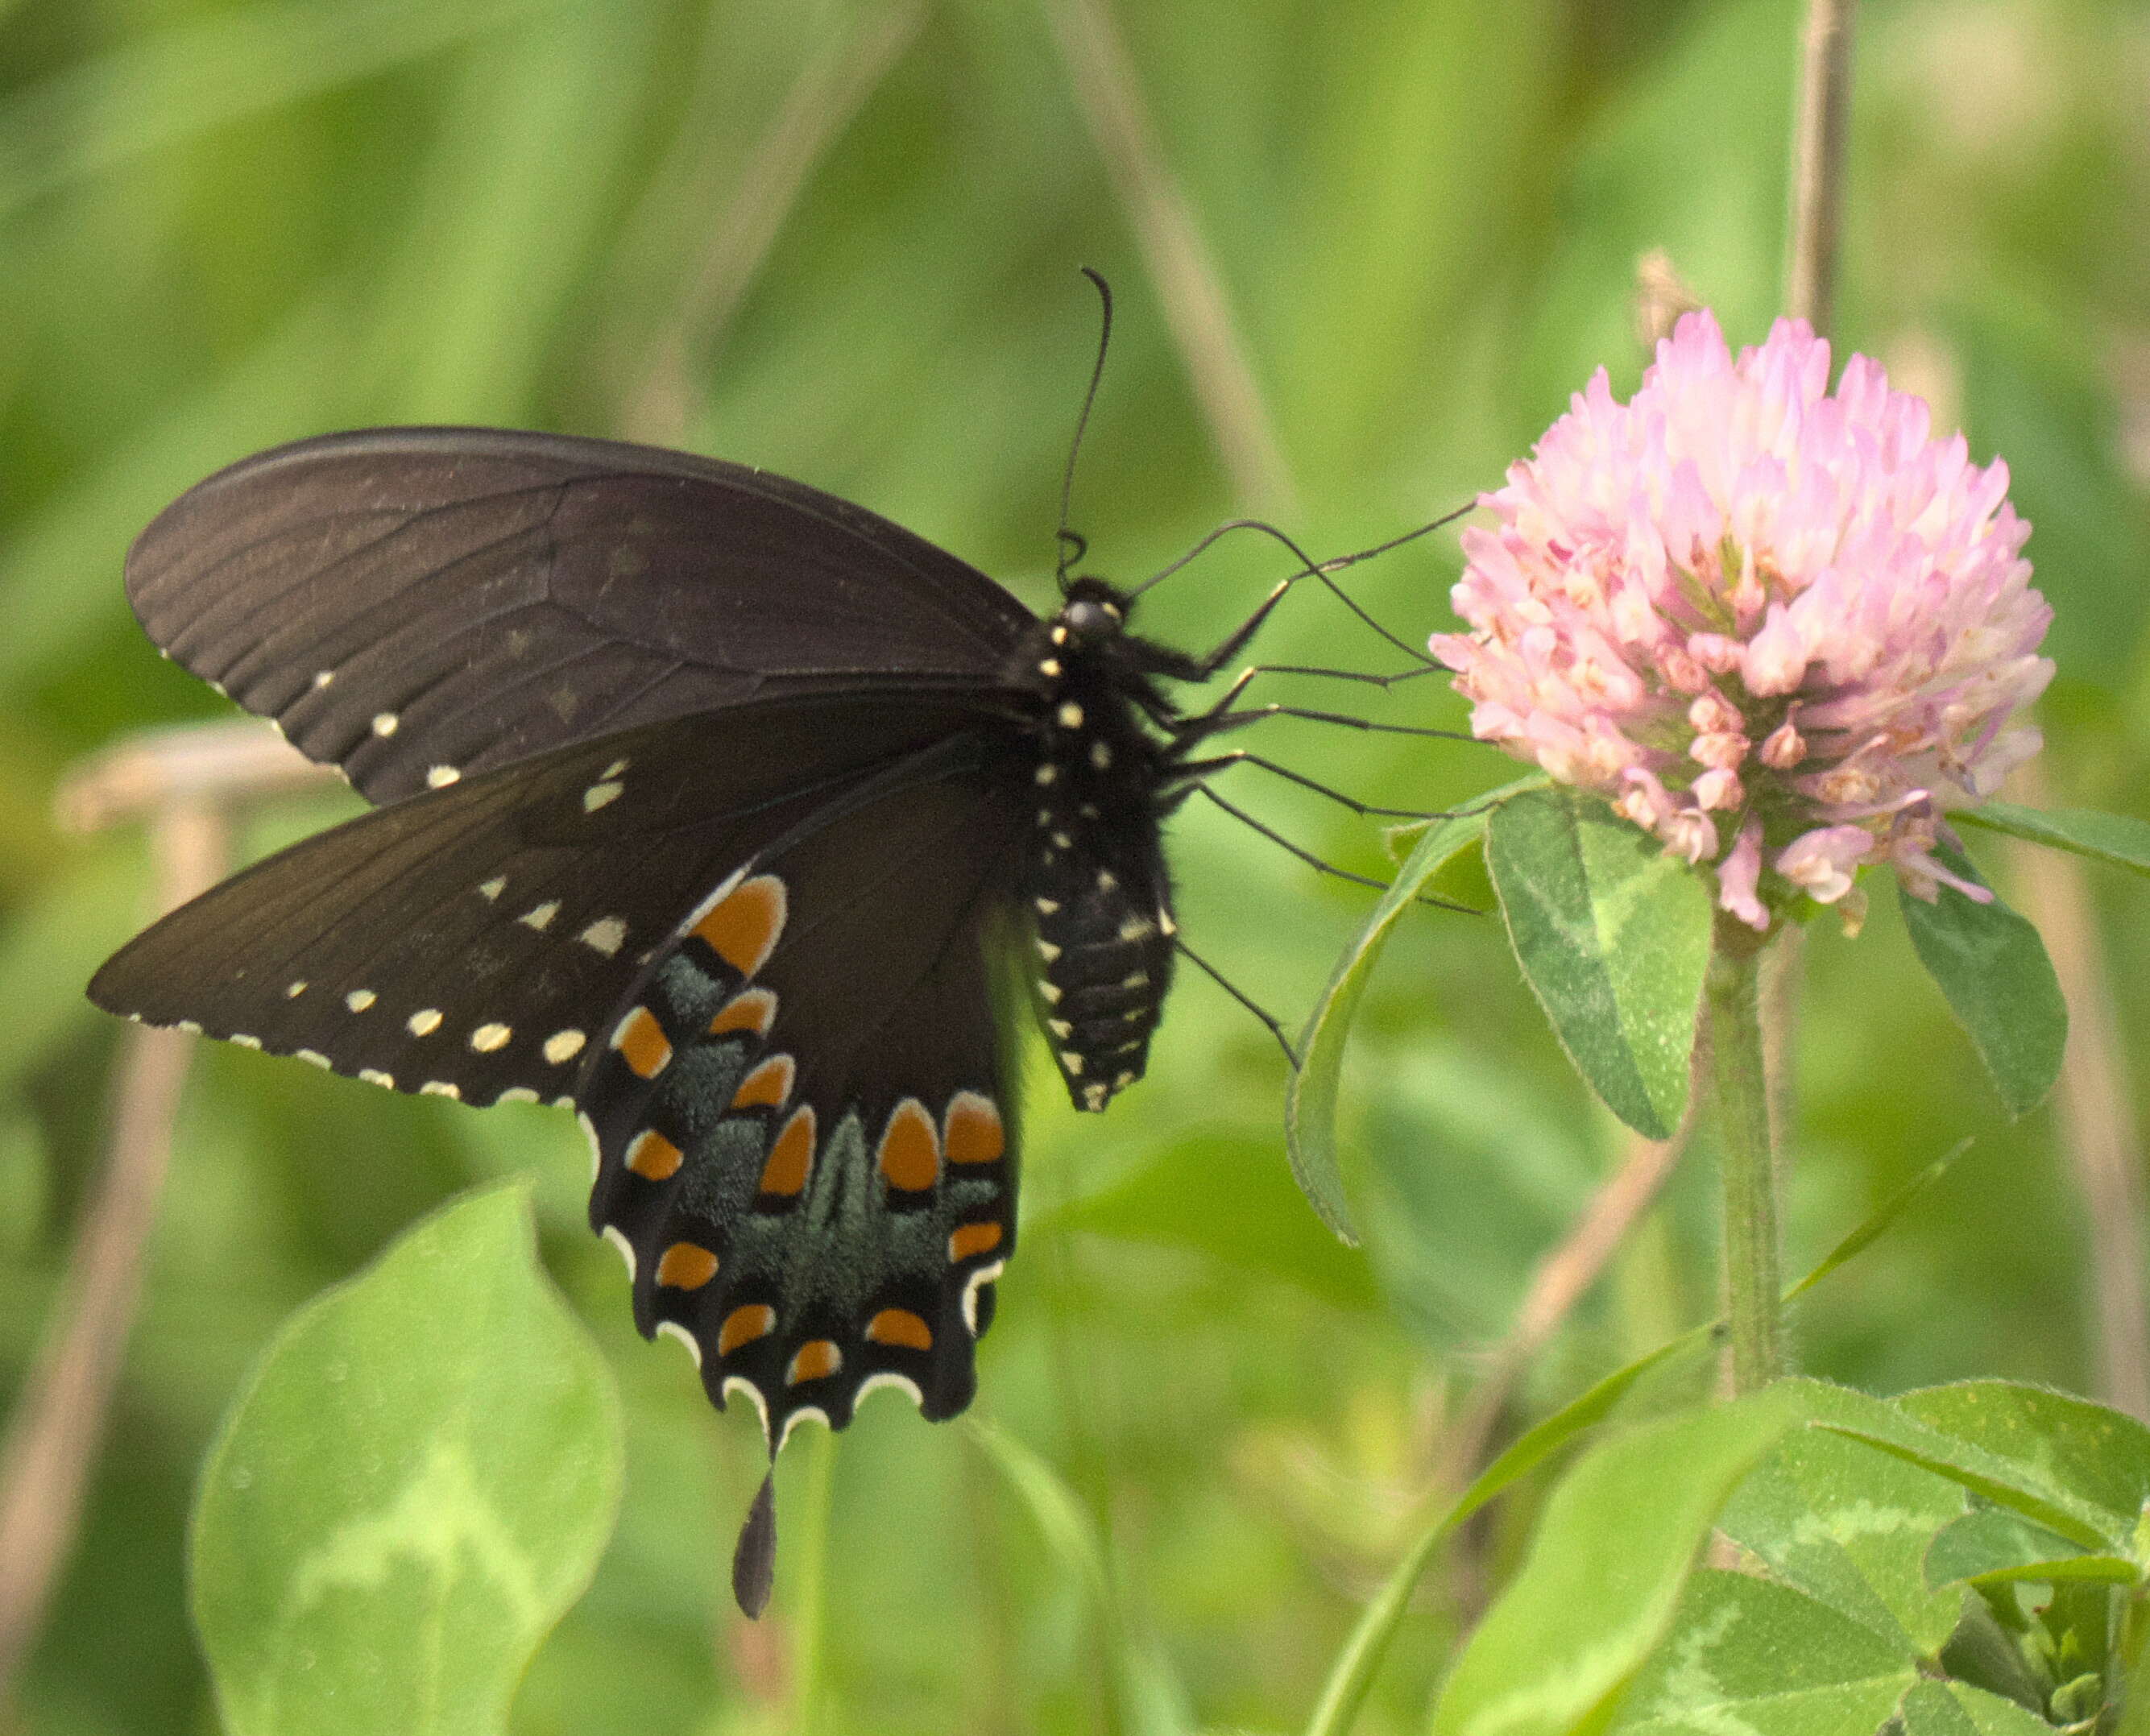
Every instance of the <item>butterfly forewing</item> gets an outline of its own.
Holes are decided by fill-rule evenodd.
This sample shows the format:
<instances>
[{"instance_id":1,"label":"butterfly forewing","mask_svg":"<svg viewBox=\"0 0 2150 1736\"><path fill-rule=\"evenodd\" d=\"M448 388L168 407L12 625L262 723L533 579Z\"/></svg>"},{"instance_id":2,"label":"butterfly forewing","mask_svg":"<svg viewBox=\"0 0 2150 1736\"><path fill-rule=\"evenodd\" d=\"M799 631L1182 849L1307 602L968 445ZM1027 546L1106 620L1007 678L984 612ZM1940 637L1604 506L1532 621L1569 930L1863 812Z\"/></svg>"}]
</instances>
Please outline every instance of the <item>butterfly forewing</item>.
<instances>
[{"instance_id":1,"label":"butterfly forewing","mask_svg":"<svg viewBox=\"0 0 2150 1736\"><path fill-rule=\"evenodd\" d=\"M628 1252L642 1330L669 1330L692 1344L714 1398L743 1383L775 1440L808 1410L840 1427L869 1384L900 1381L935 1418L961 1410L973 1391L973 1343L990 1314L989 1285L1014 1244L1015 1140L1010 1082L992 989L1030 817L1014 781L988 756L926 780L891 776L835 819L755 856L699 906L620 1011L589 1064L578 1096L601 1158L592 1220Z\"/></svg>"},{"instance_id":2,"label":"butterfly forewing","mask_svg":"<svg viewBox=\"0 0 2150 1736\"><path fill-rule=\"evenodd\" d=\"M433 1091L482 1104L503 1095L566 1098L617 1005L691 907L739 864L793 832L840 813L845 794L935 744L960 743L988 714L959 700L920 695L770 702L655 725L557 750L365 815L283 851L171 914L129 944L100 970L89 991L99 1006L156 1024L184 1024L408 1092Z\"/></svg>"},{"instance_id":3,"label":"butterfly forewing","mask_svg":"<svg viewBox=\"0 0 2150 1736\"><path fill-rule=\"evenodd\" d=\"M279 725L310 758L337 763L370 799L390 800L576 740L787 692L992 681L1033 619L1016 599L966 563L863 508L782 477L699 457L602 441L477 429L391 429L323 437L249 458L191 489L144 531L128 559L128 595L149 636L171 656Z\"/></svg>"}]
</instances>

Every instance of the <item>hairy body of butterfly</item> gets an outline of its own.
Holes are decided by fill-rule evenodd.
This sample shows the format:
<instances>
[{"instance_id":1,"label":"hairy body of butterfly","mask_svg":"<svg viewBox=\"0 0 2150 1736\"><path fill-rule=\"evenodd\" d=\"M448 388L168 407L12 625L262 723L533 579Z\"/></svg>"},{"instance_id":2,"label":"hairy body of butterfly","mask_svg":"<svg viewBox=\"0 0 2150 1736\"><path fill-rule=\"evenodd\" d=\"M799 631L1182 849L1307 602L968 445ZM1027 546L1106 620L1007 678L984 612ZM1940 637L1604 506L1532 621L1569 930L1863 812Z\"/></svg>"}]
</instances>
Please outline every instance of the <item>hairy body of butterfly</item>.
<instances>
[{"instance_id":1,"label":"hairy body of butterfly","mask_svg":"<svg viewBox=\"0 0 2150 1736\"><path fill-rule=\"evenodd\" d=\"M1017 1144L1003 958L1029 955L1038 1013L1073 1103L1095 1111L1139 1076L1171 976L1174 933L1159 823L1203 770L1190 759L1212 719L1183 720L1160 684L1204 679L1254 628L1198 660L1127 633L1128 596L1096 578L1074 579L1057 613L1042 620L976 569L863 509L792 482L711 460L603 442L483 430L410 429L329 436L250 458L192 489L145 531L128 562L129 597L152 640L381 805L245 871L150 927L103 966L89 993L109 1010L286 1054L402 1092L572 1105L597 1152L591 1221L626 1254L638 1326L686 1344L715 1403L743 1390L760 1410L772 1451L805 1415L842 1427L865 1390L893 1382L937 1420L966 1405L997 1279L1014 1248Z\"/></svg>"}]
</instances>

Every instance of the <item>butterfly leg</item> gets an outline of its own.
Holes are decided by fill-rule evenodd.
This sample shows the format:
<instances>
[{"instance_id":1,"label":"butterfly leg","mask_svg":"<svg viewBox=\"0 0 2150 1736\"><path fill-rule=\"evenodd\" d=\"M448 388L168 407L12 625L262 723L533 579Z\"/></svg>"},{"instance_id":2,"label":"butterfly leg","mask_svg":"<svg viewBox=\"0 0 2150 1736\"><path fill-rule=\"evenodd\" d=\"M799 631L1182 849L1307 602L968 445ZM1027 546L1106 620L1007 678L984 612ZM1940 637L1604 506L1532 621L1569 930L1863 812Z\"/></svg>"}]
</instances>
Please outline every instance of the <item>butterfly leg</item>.
<instances>
[{"instance_id":1,"label":"butterfly leg","mask_svg":"<svg viewBox=\"0 0 2150 1736\"><path fill-rule=\"evenodd\" d=\"M1197 780L1244 763L1265 770L1335 801L1363 817L1387 817L1420 820L1448 818L1449 814L1390 808L1362 803L1350 795L1274 761L1239 749L1206 759L1181 763L1172 775Z\"/></svg>"}]
</instances>

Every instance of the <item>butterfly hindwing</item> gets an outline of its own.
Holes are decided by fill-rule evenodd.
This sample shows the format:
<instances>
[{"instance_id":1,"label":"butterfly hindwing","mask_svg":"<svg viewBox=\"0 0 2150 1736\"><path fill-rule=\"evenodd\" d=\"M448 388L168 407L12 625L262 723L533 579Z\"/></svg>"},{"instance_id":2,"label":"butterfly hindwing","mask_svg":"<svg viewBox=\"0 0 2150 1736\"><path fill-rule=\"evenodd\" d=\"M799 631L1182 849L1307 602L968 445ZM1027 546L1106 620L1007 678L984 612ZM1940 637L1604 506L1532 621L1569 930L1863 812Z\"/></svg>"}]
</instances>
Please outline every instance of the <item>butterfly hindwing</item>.
<instances>
[{"instance_id":1,"label":"butterfly hindwing","mask_svg":"<svg viewBox=\"0 0 2150 1736\"><path fill-rule=\"evenodd\" d=\"M789 480L739 465L618 442L499 430L411 427L326 436L247 458L191 489L146 529L128 558L128 596L149 635L174 659L278 724L310 758L336 763L370 800L391 800L573 741L776 694L859 685L862 671L884 692L924 684L990 684L1034 619L1013 597L963 562L861 507Z\"/></svg>"},{"instance_id":2,"label":"butterfly hindwing","mask_svg":"<svg viewBox=\"0 0 2150 1736\"><path fill-rule=\"evenodd\" d=\"M437 1093L482 1104L507 1095L552 1100L568 1097L606 1019L694 902L734 867L921 752L961 754L981 713L960 701L921 695L764 702L577 744L363 815L259 864L153 925L107 962L89 989L99 1006L156 1024L182 1024L405 1091Z\"/></svg>"},{"instance_id":3,"label":"butterfly hindwing","mask_svg":"<svg viewBox=\"0 0 2150 1736\"><path fill-rule=\"evenodd\" d=\"M961 1410L974 1390L974 1340L990 1319L992 1281L1014 1245L1016 1138L1011 1082L992 987L1030 814L1019 790L988 764L866 801L730 874L697 909L618 1013L578 1093L600 1157L592 1222L628 1252L641 1330L669 1331L691 1344L713 1399L744 1385L778 1442L795 1417L810 1411L841 1427L864 1389L883 1380L906 1385L930 1419Z\"/></svg>"}]
</instances>

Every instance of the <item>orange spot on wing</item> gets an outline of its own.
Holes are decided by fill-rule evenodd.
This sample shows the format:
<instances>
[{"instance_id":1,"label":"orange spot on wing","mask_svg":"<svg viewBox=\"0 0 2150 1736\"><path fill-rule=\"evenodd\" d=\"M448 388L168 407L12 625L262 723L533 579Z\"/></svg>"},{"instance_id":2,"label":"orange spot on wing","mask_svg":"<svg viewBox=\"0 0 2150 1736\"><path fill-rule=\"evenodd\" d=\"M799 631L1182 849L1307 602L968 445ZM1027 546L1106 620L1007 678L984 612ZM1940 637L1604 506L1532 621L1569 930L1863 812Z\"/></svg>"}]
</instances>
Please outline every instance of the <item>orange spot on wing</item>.
<instances>
[{"instance_id":1,"label":"orange spot on wing","mask_svg":"<svg viewBox=\"0 0 2150 1736\"><path fill-rule=\"evenodd\" d=\"M743 1345L764 1337L772 1330L775 1321L775 1310L767 1305L754 1304L737 1307L727 1315L719 1329L717 1348L719 1357L728 1355Z\"/></svg>"},{"instance_id":2,"label":"orange spot on wing","mask_svg":"<svg viewBox=\"0 0 2150 1736\"><path fill-rule=\"evenodd\" d=\"M803 1106L791 1115L772 1145L759 1186L762 1194L795 1197L804 1190L810 1173L816 1139L816 1116L811 1106Z\"/></svg>"},{"instance_id":3,"label":"orange spot on wing","mask_svg":"<svg viewBox=\"0 0 2150 1736\"><path fill-rule=\"evenodd\" d=\"M750 1071L739 1087L730 1106L734 1111L755 1107L779 1108L789 1098L795 1075L795 1064L790 1056L780 1054L768 1057Z\"/></svg>"},{"instance_id":4,"label":"orange spot on wing","mask_svg":"<svg viewBox=\"0 0 2150 1736\"><path fill-rule=\"evenodd\" d=\"M864 1335L868 1341L900 1346L923 1351L931 1350L933 1340L930 1327L920 1315L909 1310L892 1308L879 1311L870 1322Z\"/></svg>"},{"instance_id":5,"label":"orange spot on wing","mask_svg":"<svg viewBox=\"0 0 2150 1736\"><path fill-rule=\"evenodd\" d=\"M656 1269L655 1282L660 1285L690 1290L699 1289L710 1281L719 1270L719 1258L711 1251L692 1244L682 1242L671 1244L661 1256Z\"/></svg>"},{"instance_id":6,"label":"orange spot on wing","mask_svg":"<svg viewBox=\"0 0 2150 1736\"><path fill-rule=\"evenodd\" d=\"M946 1110L946 1153L950 1163L980 1163L997 1161L1005 1154L1006 1144L1005 1129L998 1108L990 1098L968 1091L956 1093Z\"/></svg>"},{"instance_id":7,"label":"orange spot on wing","mask_svg":"<svg viewBox=\"0 0 2150 1736\"><path fill-rule=\"evenodd\" d=\"M765 988L748 989L727 1003L712 1019L707 1034L716 1036L738 1032L749 1032L765 1035L773 1022L777 1005L775 993Z\"/></svg>"},{"instance_id":8,"label":"orange spot on wing","mask_svg":"<svg viewBox=\"0 0 2150 1736\"><path fill-rule=\"evenodd\" d=\"M787 900L784 882L775 876L763 874L744 882L704 915L691 931L743 976L751 977L760 969L774 950L786 921Z\"/></svg>"},{"instance_id":9,"label":"orange spot on wing","mask_svg":"<svg viewBox=\"0 0 2150 1736\"><path fill-rule=\"evenodd\" d=\"M626 1168L652 1182L666 1180L679 1171L684 1154L679 1147L654 1129L646 1129L637 1135L626 1151Z\"/></svg>"},{"instance_id":10,"label":"orange spot on wing","mask_svg":"<svg viewBox=\"0 0 2150 1736\"><path fill-rule=\"evenodd\" d=\"M959 1263L973 1256L992 1251L1001 1244L1002 1235L1002 1227L997 1222L969 1223L960 1226L950 1236L949 1255L951 1263Z\"/></svg>"},{"instance_id":11,"label":"orange spot on wing","mask_svg":"<svg viewBox=\"0 0 2150 1736\"><path fill-rule=\"evenodd\" d=\"M905 1098L891 1113L879 1144L876 1161L891 1187L914 1192L931 1188L941 1170L939 1142L931 1117L918 1099Z\"/></svg>"},{"instance_id":12,"label":"orange spot on wing","mask_svg":"<svg viewBox=\"0 0 2150 1736\"><path fill-rule=\"evenodd\" d=\"M672 1045L655 1017L645 1007L637 1006L615 1031L611 1042L632 1072L644 1080L654 1078L669 1062L673 1054Z\"/></svg>"},{"instance_id":13,"label":"orange spot on wing","mask_svg":"<svg viewBox=\"0 0 2150 1736\"><path fill-rule=\"evenodd\" d=\"M795 1385L833 1375L841 1368L841 1355L839 1346L832 1340L823 1339L808 1341L801 1345L794 1356L786 1374L787 1384Z\"/></svg>"}]
</instances>

